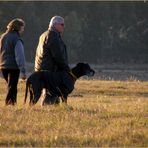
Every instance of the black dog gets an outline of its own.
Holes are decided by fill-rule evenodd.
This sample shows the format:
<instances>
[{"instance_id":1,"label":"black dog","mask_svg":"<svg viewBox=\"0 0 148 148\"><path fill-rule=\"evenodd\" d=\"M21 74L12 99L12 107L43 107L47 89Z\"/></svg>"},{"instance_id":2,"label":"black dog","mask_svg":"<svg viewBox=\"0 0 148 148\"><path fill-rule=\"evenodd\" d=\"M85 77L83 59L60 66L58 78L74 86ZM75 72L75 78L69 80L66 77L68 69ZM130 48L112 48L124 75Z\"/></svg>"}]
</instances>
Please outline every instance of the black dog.
<instances>
[{"instance_id":1,"label":"black dog","mask_svg":"<svg viewBox=\"0 0 148 148\"><path fill-rule=\"evenodd\" d=\"M67 103L67 98L69 93L70 94L74 88L75 81L80 77L85 75L89 76L93 76L95 72L93 69L91 69L89 65L84 63L78 63L75 67L71 69L71 72L55 72L43 71L35 72L32 74L30 76L27 80L26 83L26 89L24 103L25 104L26 102L28 90L29 88L30 96L30 103L28 104L32 105L36 104L40 97L42 92L43 88L46 88L49 92L52 95L56 96L61 97L62 101L63 102Z\"/></svg>"}]
</instances>

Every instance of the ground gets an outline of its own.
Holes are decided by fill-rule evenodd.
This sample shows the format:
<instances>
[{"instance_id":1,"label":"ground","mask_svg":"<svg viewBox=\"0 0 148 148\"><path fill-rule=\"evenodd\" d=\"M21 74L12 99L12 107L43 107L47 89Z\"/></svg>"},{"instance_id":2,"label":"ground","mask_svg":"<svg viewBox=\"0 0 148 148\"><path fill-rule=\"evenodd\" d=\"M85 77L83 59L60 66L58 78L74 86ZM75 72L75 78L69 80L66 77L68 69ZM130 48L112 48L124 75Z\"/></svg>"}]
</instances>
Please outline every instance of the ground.
<instances>
[{"instance_id":1,"label":"ground","mask_svg":"<svg viewBox=\"0 0 148 148\"><path fill-rule=\"evenodd\" d=\"M19 80L18 91L18 101L17 105L13 107L4 105L4 101L6 93L6 87L4 79L0 79L0 146L3 147L9 146L10 147L14 146L33 147L31 146L40 147L62 147L100 147L106 147L110 146L115 147L147 147L148 145L148 82L136 80L135 79L123 81L89 79L84 78L77 81L74 90L68 99L68 105L50 106L44 107L40 107L40 101L33 107L29 107L27 103L24 107L23 103L25 87L25 82Z\"/></svg>"}]
</instances>

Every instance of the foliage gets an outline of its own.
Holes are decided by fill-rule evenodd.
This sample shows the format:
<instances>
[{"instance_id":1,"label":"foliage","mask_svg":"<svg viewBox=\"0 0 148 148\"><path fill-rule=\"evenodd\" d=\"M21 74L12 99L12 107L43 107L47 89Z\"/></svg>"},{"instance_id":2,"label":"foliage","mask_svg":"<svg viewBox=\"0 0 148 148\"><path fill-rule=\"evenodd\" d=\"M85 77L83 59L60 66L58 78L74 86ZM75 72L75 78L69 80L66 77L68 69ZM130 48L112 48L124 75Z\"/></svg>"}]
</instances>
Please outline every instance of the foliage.
<instances>
[{"instance_id":1,"label":"foliage","mask_svg":"<svg viewBox=\"0 0 148 148\"><path fill-rule=\"evenodd\" d=\"M0 1L0 31L4 32L7 24L10 20L16 17L22 17L26 22L26 29L24 36L24 40L27 60L34 63L34 58L37 45L40 34L48 28L48 24L52 16L56 15L60 15L64 17L66 26L65 28L64 39L67 44L70 62L74 63L79 60L80 61L88 61L94 63L147 63L148 61L148 22L148 7L147 2L141 1L142 2L126 1L127 2L121 1L112 2L106 1L95 1L91 2L87 1L63 2L45 1L31 2L27 1L17 2L8 2Z\"/></svg>"}]
</instances>

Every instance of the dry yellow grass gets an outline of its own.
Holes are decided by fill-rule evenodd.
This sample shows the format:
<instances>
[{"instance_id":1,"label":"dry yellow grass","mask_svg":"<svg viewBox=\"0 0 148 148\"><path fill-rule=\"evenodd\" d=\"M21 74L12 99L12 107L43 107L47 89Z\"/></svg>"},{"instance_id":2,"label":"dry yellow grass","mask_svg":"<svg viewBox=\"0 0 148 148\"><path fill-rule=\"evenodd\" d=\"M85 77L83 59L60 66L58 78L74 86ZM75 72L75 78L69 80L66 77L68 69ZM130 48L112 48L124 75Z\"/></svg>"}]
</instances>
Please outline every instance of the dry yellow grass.
<instances>
[{"instance_id":1,"label":"dry yellow grass","mask_svg":"<svg viewBox=\"0 0 148 148\"><path fill-rule=\"evenodd\" d=\"M19 82L18 91L18 104L14 107L4 105L4 100L6 92L6 88L4 80L0 79L0 146L37 146L43 147L56 146L64 146L93 147L97 146L106 147L110 146L119 147L130 147L128 146L137 147L148 147L148 82L128 81L110 81L88 80L81 79L76 82L75 89L69 97L67 106L64 105L41 107L39 102L35 106L31 108L27 105L23 106L25 83L23 82Z\"/></svg>"}]
</instances>

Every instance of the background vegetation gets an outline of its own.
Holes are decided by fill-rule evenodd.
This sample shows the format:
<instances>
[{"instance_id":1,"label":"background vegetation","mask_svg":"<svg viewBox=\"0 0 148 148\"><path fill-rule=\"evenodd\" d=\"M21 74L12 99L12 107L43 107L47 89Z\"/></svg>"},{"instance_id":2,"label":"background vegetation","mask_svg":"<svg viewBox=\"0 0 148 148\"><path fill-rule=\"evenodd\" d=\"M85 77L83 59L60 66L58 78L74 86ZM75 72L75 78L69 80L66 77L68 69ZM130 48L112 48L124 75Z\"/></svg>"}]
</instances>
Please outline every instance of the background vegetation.
<instances>
[{"instance_id":1,"label":"background vegetation","mask_svg":"<svg viewBox=\"0 0 148 148\"><path fill-rule=\"evenodd\" d=\"M34 62L35 51L38 43L38 39L40 34L47 29L50 20L52 16L56 15L60 15L64 17L66 26L65 28L64 39L67 45L69 56L70 63L74 63L78 61L85 61L98 64L103 63L148 63L148 3L143 1L135 2L131 1L127 2L121 1L107 2L95 2L80 2L76 1L70 2L57 2L50 1L38 2L31 2L27 1L21 2L4 2L0 1L0 32L4 32L9 21L15 17L19 17L24 19L26 23L26 29L24 36L25 52L28 62Z\"/></svg>"}]
</instances>

